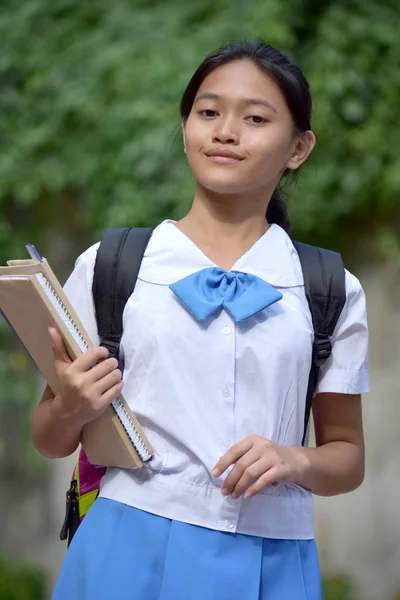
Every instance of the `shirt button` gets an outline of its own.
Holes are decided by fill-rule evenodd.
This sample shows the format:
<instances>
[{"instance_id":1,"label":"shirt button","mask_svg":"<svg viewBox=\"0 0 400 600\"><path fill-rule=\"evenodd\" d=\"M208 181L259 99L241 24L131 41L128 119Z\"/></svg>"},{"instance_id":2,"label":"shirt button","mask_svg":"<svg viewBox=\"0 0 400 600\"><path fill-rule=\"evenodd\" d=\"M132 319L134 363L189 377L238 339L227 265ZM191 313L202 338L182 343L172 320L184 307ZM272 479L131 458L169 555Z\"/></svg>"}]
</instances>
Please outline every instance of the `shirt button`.
<instances>
[{"instance_id":1,"label":"shirt button","mask_svg":"<svg viewBox=\"0 0 400 600\"><path fill-rule=\"evenodd\" d=\"M230 386L227 384L225 384L223 390L223 394L225 397L229 397L231 395Z\"/></svg>"},{"instance_id":2,"label":"shirt button","mask_svg":"<svg viewBox=\"0 0 400 600\"><path fill-rule=\"evenodd\" d=\"M229 335L231 332L231 328L228 326L226 326L222 329L222 333L225 335Z\"/></svg>"},{"instance_id":3,"label":"shirt button","mask_svg":"<svg viewBox=\"0 0 400 600\"><path fill-rule=\"evenodd\" d=\"M232 530L234 529L234 524L232 523L228 523L227 525L227 529Z\"/></svg>"}]
</instances>

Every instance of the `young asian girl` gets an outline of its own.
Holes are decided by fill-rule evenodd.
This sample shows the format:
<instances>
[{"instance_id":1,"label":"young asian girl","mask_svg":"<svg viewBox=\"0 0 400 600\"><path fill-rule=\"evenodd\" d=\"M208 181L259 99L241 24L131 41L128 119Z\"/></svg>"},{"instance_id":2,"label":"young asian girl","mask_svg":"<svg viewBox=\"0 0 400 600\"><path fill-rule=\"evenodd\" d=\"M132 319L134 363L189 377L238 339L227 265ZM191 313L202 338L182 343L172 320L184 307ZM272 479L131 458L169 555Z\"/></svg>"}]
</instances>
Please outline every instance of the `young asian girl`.
<instances>
[{"instance_id":1,"label":"young asian girl","mask_svg":"<svg viewBox=\"0 0 400 600\"><path fill-rule=\"evenodd\" d=\"M304 164L316 141L311 129L311 99L308 84L299 68L276 50L261 42L234 42L209 55L194 74L180 102L185 153L196 183L192 208L180 222L166 220L155 229L143 258L136 287L125 308L121 347L125 364L123 378L116 361L99 345L71 363L56 330L51 333L61 392L55 397L47 387L33 419L33 439L38 450L48 457L68 456L77 448L83 424L97 417L121 390L155 448L155 455L143 470L107 469L99 495L70 545L52 599L131 600L320 600L323 596L313 526L312 495L334 495L351 491L361 484L364 474L364 451L360 395L368 390L366 309L363 291L357 279L346 271L346 303L332 339L333 354L321 370L313 405L317 448L302 446L306 392L311 361L313 331L299 259L288 233L289 219L277 191L281 178ZM65 288L68 295L95 344L99 344L91 290L97 243L80 256Z\"/></svg>"}]
</instances>

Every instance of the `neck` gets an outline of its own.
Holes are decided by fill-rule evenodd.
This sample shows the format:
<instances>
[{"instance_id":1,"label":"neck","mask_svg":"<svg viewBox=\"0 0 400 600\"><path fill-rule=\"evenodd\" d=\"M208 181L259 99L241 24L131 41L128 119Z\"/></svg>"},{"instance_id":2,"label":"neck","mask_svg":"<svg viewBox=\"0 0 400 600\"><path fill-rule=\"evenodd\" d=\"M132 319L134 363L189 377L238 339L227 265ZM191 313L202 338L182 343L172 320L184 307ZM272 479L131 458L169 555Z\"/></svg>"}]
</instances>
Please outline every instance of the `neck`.
<instances>
[{"instance_id":1,"label":"neck","mask_svg":"<svg viewBox=\"0 0 400 600\"><path fill-rule=\"evenodd\" d=\"M224 242L237 243L241 245L252 244L267 231L269 226L266 220L266 210L272 193L262 195L258 192L252 196L247 194L245 198L241 195L225 195L213 193L197 184L196 190L192 206L188 214L178 223L178 227L194 239L201 240L206 243L217 244L224 244Z\"/></svg>"}]
</instances>

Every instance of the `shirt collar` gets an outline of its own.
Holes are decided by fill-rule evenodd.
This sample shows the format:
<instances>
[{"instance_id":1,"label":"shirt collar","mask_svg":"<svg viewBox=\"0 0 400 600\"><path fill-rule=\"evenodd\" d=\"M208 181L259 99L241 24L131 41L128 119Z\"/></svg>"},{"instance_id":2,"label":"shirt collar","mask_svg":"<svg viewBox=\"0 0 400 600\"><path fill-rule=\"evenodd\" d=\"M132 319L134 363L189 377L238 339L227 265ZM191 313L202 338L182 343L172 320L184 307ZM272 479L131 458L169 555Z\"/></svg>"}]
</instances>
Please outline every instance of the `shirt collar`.
<instances>
[{"instance_id":1,"label":"shirt collar","mask_svg":"<svg viewBox=\"0 0 400 600\"><path fill-rule=\"evenodd\" d=\"M165 220L154 231L144 255L139 275L139 279L152 283L164 285L169 285L195 272L205 268L216 266L196 245L193 241L177 228L173 220ZM284 230L276 224L272 224L267 231L233 266L231 270L256 275L276 287L293 287L303 285L303 278L298 256L290 238Z\"/></svg>"}]
</instances>

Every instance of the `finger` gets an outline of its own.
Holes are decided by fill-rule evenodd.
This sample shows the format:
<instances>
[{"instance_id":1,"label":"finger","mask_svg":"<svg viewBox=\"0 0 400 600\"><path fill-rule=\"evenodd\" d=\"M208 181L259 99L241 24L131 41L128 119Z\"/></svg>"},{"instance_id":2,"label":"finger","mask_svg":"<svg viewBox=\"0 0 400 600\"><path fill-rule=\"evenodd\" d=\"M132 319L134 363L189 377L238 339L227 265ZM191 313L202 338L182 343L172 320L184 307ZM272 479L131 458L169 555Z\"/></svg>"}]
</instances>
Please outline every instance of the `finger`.
<instances>
[{"instance_id":1,"label":"finger","mask_svg":"<svg viewBox=\"0 0 400 600\"><path fill-rule=\"evenodd\" d=\"M104 360L108 358L109 354L108 350L101 346L95 346L82 354L74 361L73 366L74 371L81 373L87 372L99 362Z\"/></svg>"},{"instance_id":2,"label":"finger","mask_svg":"<svg viewBox=\"0 0 400 600\"><path fill-rule=\"evenodd\" d=\"M219 477L223 473L224 473L229 466L235 463L247 452L251 449L253 445L253 441L248 437L231 447L229 451L225 455L220 458L213 469L212 468L211 475L214 477Z\"/></svg>"},{"instance_id":3,"label":"finger","mask_svg":"<svg viewBox=\"0 0 400 600\"><path fill-rule=\"evenodd\" d=\"M93 385L93 396L98 397L102 395L122 380L122 372L118 369L116 369L98 381Z\"/></svg>"},{"instance_id":4,"label":"finger","mask_svg":"<svg viewBox=\"0 0 400 600\"><path fill-rule=\"evenodd\" d=\"M229 474L226 478L223 485L222 493L225 495L231 494L239 481L243 476L247 469L252 465L257 462L260 458L260 453L257 449L253 448L238 460Z\"/></svg>"},{"instance_id":5,"label":"finger","mask_svg":"<svg viewBox=\"0 0 400 600\"><path fill-rule=\"evenodd\" d=\"M54 327L48 327L51 345L53 353L56 370L68 366L73 362L69 356L65 347L63 339L60 334L58 330Z\"/></svg>"},{"instance_id":6,"label":"finger","mask_svg":"<svg viewBox=\"0 0 400 600\"><path fill-rule=\"evenodd\" d=\"M97 364L91 369L86 373L86 381L89 383L95 383L103 378L112 372L118 369L119 364L117 359L113 358L109 358L102 361Z\"/></svg>"},{"instance_id":7,"label":"finger","mask_svg":"<svg viewBox=\"0 0 400 600\"><path fill-rule=\"evenodd\" d=\"M233 489L231 495L233 499L239 498L247 489L259 479L262 475L270 470L272 466L271 461L265 457L261 457L259 460L254 462L245 470Z\"/></svg>"},{"instance_id":8,"label":"finger","mask_svg":"<svg viewBox=\"0 0 400 600\"><path fill-rule=\"evenodd\" d=\"M271 469L259 477L259 479L245 492L244 497L247 499L260 492L266 487L271 484L275 482L279 482L283 480L284 474L281 467L272 467Z\"/></svg>"},{"instance_id":9,"label":"finger","mask_svg":"<svg viewBox=\"0 0 400 600\"><path fill-rule=\"evenodd\" d=\"M100 400L101 405L105 407L109 405L112 401L120 395L123 389L123 383L124 382L120 381L112 387L105 392L105 393L101 395Z\"/></svg>"}]
</instances>

